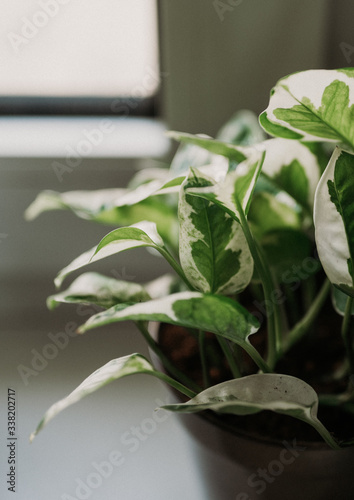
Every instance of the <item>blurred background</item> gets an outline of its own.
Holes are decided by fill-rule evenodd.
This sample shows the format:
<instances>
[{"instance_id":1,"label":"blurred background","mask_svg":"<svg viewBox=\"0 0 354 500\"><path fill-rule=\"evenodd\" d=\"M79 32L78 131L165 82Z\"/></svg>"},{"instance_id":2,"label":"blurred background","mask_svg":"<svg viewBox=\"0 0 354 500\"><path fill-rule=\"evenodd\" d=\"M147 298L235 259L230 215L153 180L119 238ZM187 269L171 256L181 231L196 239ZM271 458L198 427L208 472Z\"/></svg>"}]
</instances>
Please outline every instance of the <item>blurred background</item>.
<instances>
[{"instance_id":1,"label":"blurred background","mask_svg":"<svg viewBox=\"0 0 354 500\"><path fill-rule=\"evenodd\" d=\"M11 498L7 483L7 389L15 389L17 410L16 498L34 500L75 498L145 500L207 499L187 437L173 416L155 422L153 410L169 397L161 383L140 376L115 383L63 413L29 445L28 437L49 405L67 394L90 373L114 357L137 351L147 354L146 347L131 324L120 324L77 337L59 336L86 321L88 310L67 306L50 313L45 306L46 297L54 292L53 280L58 271L112 229L75 218L70 212L50 212L31 222L24 221L24 211L42 189L62 191L124 187L136 171L153 166L168 166L176 147L164 136L167 129L214 135L236 110L249 109L258 114L267 107L269 92L278 79L290 73L307 69L348 67L354 64L354 4L348 0L297 0L193 0L108 0L104 2L76 0L0 0L2 15L0 21L0 261L1 290L0 498ZM94 268L114 277L145 282L170 269L159 258L136 249ZM97 472L99 465L110 460L112 451L119 451L122 459L107 476ZM67 344L52 350L53 338L68 338ZM135 435L135 447L128 441Z\"/></svg>"}]
</instances>

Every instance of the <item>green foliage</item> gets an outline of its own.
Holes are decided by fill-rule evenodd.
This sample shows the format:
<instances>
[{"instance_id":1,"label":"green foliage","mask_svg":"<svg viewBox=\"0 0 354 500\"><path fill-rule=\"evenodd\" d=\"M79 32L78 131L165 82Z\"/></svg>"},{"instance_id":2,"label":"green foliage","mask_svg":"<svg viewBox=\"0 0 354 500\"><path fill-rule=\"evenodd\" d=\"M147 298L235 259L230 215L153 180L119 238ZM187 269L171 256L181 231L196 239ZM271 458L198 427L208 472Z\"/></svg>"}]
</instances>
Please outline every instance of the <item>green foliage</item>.
<instances>
[{"instance_id":1,"label":"green foliage","mask_svg":"<svg viewBox=\"0 0 354 500\"><path fill-rule=\"evenodd\" d=\"M142 246L159 253L170 265L174 275L144 285L105 277L93 272L83 273L66 290L48 298L48 306L54 308L60 303L91 303L101 309L78 328L79 333L115 322L134 321L150 347L162 360L171 377L154 369L146 359L136 354L109 363L97 371L71 394L48 410L36 432L60 411L106 383L134 373L149 373L165 381L192 399L183 404L167 405L167 409L180 412L210 411L245 415L270 410L297 418L313 426L331 447L338 448L338 443L317 418L319 396L309 384L298 378L279 372L278 363L284 355L290 356L292 346L308 335L311 343L313 326L321 315L331 288L334 311L342 317L341 333L346 354L341 370L329 374L326 366L324 375L331 383L341 377L342 386L348 384L344 393L328 396L320 394L320 402L353 407L354 393L350 380L354 373L354 344L352 319L354 290L354 158L350 151L354 146L354 70L314 70L296 73L280 80L272 91L268 108L260 115L260 125L274 138L267 138L254 115L246 111L239 112L221 129L216 138L171 131L168 136L182 142L169 168L153 169L138 174L126 189L112 189L95 192L41 193L26 212L27 218L32 219L44 211L59 209L70 210L79 217L116 226L92 249L79 256L59 273L55 281L58 287L72 272L113 254L118 261L121 252ZM146 321L158 321L185 327L199 342L205 387L198 387L168 359L146 329ZM228 364L234 379L209 387L208 366L214 360ZM220 353L207 348L210 336L220 343ZM262 338L258 336L261 322L268 333ZM263 340L265 347L261 349L259 339Z\"/></svg>"}]
</instances>

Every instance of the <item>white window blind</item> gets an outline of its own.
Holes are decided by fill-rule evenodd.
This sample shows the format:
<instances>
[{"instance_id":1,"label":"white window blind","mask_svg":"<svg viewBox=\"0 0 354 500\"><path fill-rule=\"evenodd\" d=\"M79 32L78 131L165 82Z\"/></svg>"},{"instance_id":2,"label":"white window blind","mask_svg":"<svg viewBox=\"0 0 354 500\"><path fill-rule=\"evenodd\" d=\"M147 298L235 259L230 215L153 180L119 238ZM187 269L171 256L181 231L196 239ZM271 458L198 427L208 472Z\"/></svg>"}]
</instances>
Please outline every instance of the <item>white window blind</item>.
<instances>
[{"instance_id":1,"label":"white window blind","mask_svg":"<svg viewBox=\"0 0 354 500\"><path fill-rule=\"evenodd\" d=\"M2 15L0 19L0 96L69 97L104 97L117 96L150 97L155 93L159 85L157 11L155 0L48 0L0 0Z\"/></svg>"}]
</instances>

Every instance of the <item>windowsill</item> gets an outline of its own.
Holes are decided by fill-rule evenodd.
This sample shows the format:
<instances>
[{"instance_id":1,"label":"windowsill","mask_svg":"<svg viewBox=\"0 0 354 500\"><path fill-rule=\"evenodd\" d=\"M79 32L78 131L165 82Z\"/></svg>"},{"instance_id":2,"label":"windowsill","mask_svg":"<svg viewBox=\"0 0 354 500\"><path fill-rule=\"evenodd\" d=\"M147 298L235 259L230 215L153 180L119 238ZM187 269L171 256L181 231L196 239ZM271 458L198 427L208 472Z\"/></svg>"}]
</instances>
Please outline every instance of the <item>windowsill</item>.
<instances>
[{"instance_id":1,"label":"windowsill","mask_svg":"<svg viewBox=\"0 0 354 500\"><path fill-rule=\"evenodd\" d=\"M170 140L165 136L166 126L162 121L154 119L127 117L71 117L67 116L59 117L0 117L0 157L16 157L20 158L43 157L61 157L119 158L162 157L169 152Z\"/></svg>"}]
</instances>

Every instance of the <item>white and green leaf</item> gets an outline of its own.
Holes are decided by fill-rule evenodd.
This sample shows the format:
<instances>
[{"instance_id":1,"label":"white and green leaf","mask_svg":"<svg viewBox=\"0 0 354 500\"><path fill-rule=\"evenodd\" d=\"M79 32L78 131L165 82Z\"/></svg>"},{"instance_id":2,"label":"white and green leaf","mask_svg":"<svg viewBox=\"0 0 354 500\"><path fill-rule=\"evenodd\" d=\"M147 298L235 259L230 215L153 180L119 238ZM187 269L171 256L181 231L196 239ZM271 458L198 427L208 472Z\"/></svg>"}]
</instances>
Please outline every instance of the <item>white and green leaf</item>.
<instances>
[{"instance_id":1,"label":"white and green leaf","mask_svg":"<svg viewBox=\"0 0 354 500\"><path fill-rule=\"evenodd\" d=\"M90 303L107 309L119 303L135 303L150 300L150 296L143 286L129 281L119 280L96 273L92 272L88 272L83 274L73 281L69 287L63 292L48 297L47 302L47 306L52 310L61 303Z\"/></svg>"},{"instance_id":2,"label":"white and green leaf","mask_svg":"<svg viewBox=\"0 0 354 500\"><path fill-rule=\"evenodd\" d=\"M278 81L272 91L268 108L260 115L260 123L269 134L280 137L305 141L326 141L344 143L354 148L354 68L348 68L335 70L310 70L292 74Z\"/></svg>"},{"instance_id":3,"label":"white and green leaf","mask_svg":"<svg viewBox=\"0 0 354 500\"><path fill-rule=\"evenodd\" d=\"M332 284L336 286L348 295L354 297L354 202L354 156L336 148L326 169L320 181L316 192L314 210L315 236L318 254L325 272Z\"/></svg>"},{"instance_id":4,"label":"white and green leaf","mask_svg":"<svg viewBox=\"0 0 354 500\"><path fill-rule=\"evenodd\" d=\"M267 263L276 277L281 281L287 277L290 269L294 269L298 266L302 266L306 259L312 259L311 274L320 270L320 263L312 258L312 250L312 243L307 234L298 230L290 228L284 228L280 229L275 229L264 234L260 239L260 244ZM256 271L252 279L257 279Z\"/></svg>"},{"instance_id":5,"label":"white and green leaf","mask_svg":"<svg viewBox=\"0 0 354 500\"><path fill-rule=\"evenodd\" d=\"M87 265L112 255L117 254L126 250L141 247L151 247L161 252L163 248L163 241L157 231L155 224L147 221L143 221L134 225L117 229L112 231L103 238L97 246L85 252L78 257L67 266L59 272L55 280L55 284L58 288L65 278L71 273Z\"/></svg>"},{"instance_id":6,"label":"white and green leaf","mask_svg":"<svg viewBox=\"0 0 354 500\"><path fill-rule=\"evenodd\" d=\"M144 161L144 167L137 171L130 180L127 187L131 190L136 188L143 184L151 183L149 182L154 181L159 181L162 183L164 183L170 179L171 175L168 168L167 169L164 165L152 167L146 167Z\"/></svg>"},{"instance_id":7,"label":"white and green leaf","mask_svg":"<svg viewBox=\"0 0 354 500\"><path fill-rule=\"evenodd\" d=\"M251 202L248 217L249 222L252 227L253 234L259 239L262 236L268 232L278 229L301 229L301 217L299 212L295 207L283 202L280 196L275 196L268 192L262 191L255 193Z\"/></svg>"},{"instance_id":8,"label":"white and green leaf","mask_svg":"<svg viewBox=\"0 0 354 500\"><path fill-rule=\"evenodd\" d=\"M72 392L66 397L52 405L47 411L34 432L30 435L30 441L32 441L38 432L44 427L57 415L65 409L106 385L116 380L130 375L142 373L153 375L161 379L161 374L154 369L149 361L143 356L139 354L133 354L112 360L94 372L87 378Z\"/></svg>"},{"instance_id":9,"label":"white and green leaf","mask_svg":"<svg viewBox=\"0 0 354 500\"><path fill-rule=\"evenodd\" d=\"M214 139L208 136L200 134L201 135L195 135L182 132L170 131L166 134L171 138L183 143L189 144L203 148L213 154L224 156L230 160L238 162L244 161L247 158L249 149L248 147L240 146ZM201 165L191 165L189 166L201 166Z\"/></svg>"},{"instance_id":10,"label":"white and green leaf","mask_svg":"<svg viewBox=\"0 0 354 500\"><path fill-rule=\"evenodd\" d=\"M144 284L143 286L146 291L152 299L162 298L162 297L183 291L186 291L186 286L177 276L170 274L165 274L155 279Z\"/></svg>"},{"instance_id":11,"label":"white and green leaf","mask_svg":"<svg viewBox=\"0 0 354 500\"><path fill-rule=\"evenodd\" d=\"M312 387L300 379L288 375L272 374L266 373L247 376L218 384L203 391L186 403L165 405L163 408L171 411L183 413L193 413L208 410L212 410L219 413L239 415L251 415L266 410L291 416L306 422L315 428L332 448L339 448L338 443L334 440L329 432L318 419L317 415L318 409L318 396Z\"/></svg>"},{"instance_id":12,"label":"white and green leaf","mask_svg":"<svg viewBox=\"0 0 354 500\"><path fill-rule=\"evenodd\" d=\"M232 219L224 210L204 199L188 194L189 189L215 185L214 181L195 169L191 169L190 174L183 184L183 188L180 192L179 203L179 230L180 262L188 281L199 291L225 294L230 295L242 291L250 282L253 271L253 261L242 229L239 223Z\"/></svg>"},{"instance_id":13,"label":"white and green leaf","mask_svg":"<svg viewBox=\"0 0 354 500\"><path fill-rule=\"evenodd\" d=\"M72 191L61 193L48 190L42 191L27 209L25 213L26 220L32 220L39 216L43 212L54 210L70 210L75 213L78 217L86 219L94 219L99 215L112 208L116 200L125 195L126 189L106 189L90 191L81 190L79 191Z\"/></svg>"},{"instance_id":14,"label":"white and green leaf","mask_svg":"<svg viewBox=\"0 0 354 500\"><path fill-rule=\"evenodd\" d=\"M264 132L259 124L258 117L252 112L248 110L240 110L233 115L218 132L216 136L216 140L236 145L249 146L263 141L266 137Z\"/></svg>"},{"instance_id":15,"label":"white and green leaf","mask_svg":"<svg viewBox=\"0 0 354 500\"><path fill-rule=\"evenodd\" d=\"M178 227L175 207L167 203L158 195L169 193L167 189L161 192L160 188L165 186L164 182L154 181L146 185L141 186L134 191L123 189L108 189L88 191L73 191L62 193L51 191L42 191L26 211L25 216L28 220L32 220L48 210L69 210L80 218L110 225L119 226L131 225L146 219L156 223L159 232L170 245L175 248L178 243L177 239ZM175 180L170 182L181 184L184 178L180 178L179 182ZM179 186L174 190L178 192Z\"/></svg>"},{"instance_id":16,"label":"white and green leaf","mask_svg":"<svg viewBox=\"0 0 354 500\"><path fill-rule=\"evenodd\" d=\"M301 206L312 207L315 193L322 171L318 156L313 152L313 148L309 145L296 141L279 138L274 138L263 142L257 146L266 152L261 174L265 175L275 183L278 188L286 192L294 198Z\"/></svg>"},{"instance_id":17,"label":"white and green leaf","mask_svg":"<svg viewBox=\"0 0 354 500\"><path fill-rule=\"evenodd\" d=\"M252 148L252 155L250 152L247 159L243 161L237 166L236 170L228 173L223 181L219 182L207 187L188 188L188 193L203 198L216 204L224 210L235 220L240 222L240 210L247 216L256 183L261 171L265 153Z\"/></svg>"},{"instance_id":18,"label":"white and green leaf","mask_svg":"<svg viewBox=\"0 0 354 500\"><path fill-rule=\"evenodd\" d=\"M199 167L213 163L223 165L227 160L223 157L217 154L214 154L197 144L184 142L184 143L180 144L170 166L170 172L175 176L186 175L190 167Z\"/></svg>"},{"instance_id":19,"label":"white and green leaf","mask_svg":"<svg viewBox=\"0 0 354 500\"><path fill-rule=\"evenodd\" d=\"M344 293L338 288L334 286L333 285L331 291L331 295L332 303L334 308L337 313L344 317L345 315L348 298L348 295ZM353 317L354 313L354 306L353 304L351 314Z\"/></svg>"},{"instance_id":20,"label":"white and green leaf","mask_svg":"<svg viewBox=\"0 0 354 500\"><path fill-rule=\"evenodd\" d=\"M256 318L234 300L223 296L188 291L173 294L167 297L127 306L118 305L97 314L88 319L86 323L79 328L77 332L82 333L90 329L116 322L129 320L138 321L158 321L212 332L245 347L249 336L258 330L259 324Z\"/></svg>"}]
</instances>

